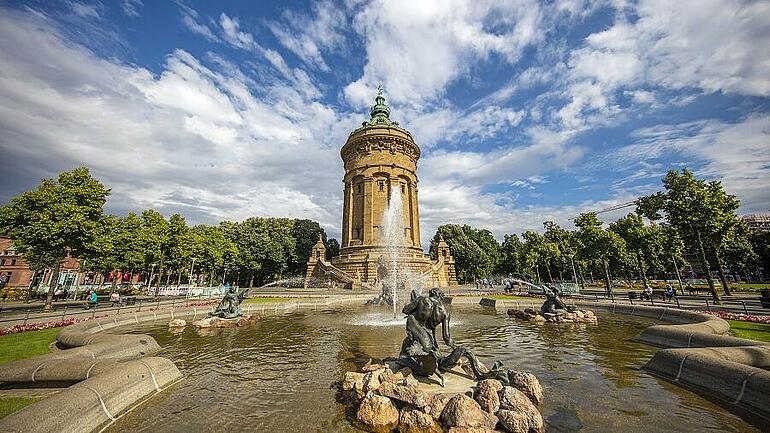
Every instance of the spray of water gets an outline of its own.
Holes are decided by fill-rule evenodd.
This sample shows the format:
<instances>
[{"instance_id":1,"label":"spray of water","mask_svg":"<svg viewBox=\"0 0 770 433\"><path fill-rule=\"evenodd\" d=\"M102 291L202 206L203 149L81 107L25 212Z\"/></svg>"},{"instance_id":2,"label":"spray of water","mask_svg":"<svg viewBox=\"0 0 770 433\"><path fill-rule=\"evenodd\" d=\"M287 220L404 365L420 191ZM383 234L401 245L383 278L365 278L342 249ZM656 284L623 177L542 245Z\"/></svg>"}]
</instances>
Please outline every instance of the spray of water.
<instances>
[{"instance_id":1,"label":"spray of water","mask_svg":"<svg viewBox=\"0 0 770 433\"><path fill-rule=\"evenodd\" d=\"M421 290L424 285L425 275L418 274L409 269L399 258L404 258L408 256L406 236L404 221L402 192L400 188L392 188L390 192L389 203L383 219L385 251L384 258L387 268L386 279L382 282L385 289L390 291L392 300L393 313L394 319L397 315L400 289L405 293L414 289Z\"/></svg>"}]
</instances>

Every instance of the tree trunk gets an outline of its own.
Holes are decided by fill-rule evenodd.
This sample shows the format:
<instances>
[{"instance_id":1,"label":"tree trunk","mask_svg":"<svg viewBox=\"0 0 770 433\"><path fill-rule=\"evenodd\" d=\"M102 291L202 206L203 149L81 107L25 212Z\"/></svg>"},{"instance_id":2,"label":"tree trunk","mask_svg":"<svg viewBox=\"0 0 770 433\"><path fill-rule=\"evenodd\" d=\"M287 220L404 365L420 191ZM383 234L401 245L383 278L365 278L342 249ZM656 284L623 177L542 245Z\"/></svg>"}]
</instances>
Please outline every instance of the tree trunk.
<instances>
[{"instance_id":1,"label":"tree trunk","mask_svg":"<svg viewBox=\"0 0 770 433\"><path fill-rule=\"evenodd\" d=\"M647 287L648 283L647 275L646 274L640 252L637 250L635 253L640 274L641 275L644 287Z\"/></svg>"},{"instance_id":2,"label":"tree trunk","mask_svg":"<svg viewBox=\"0 0 770 433\"><path fill-rule=\"evenodd\" d=\"M30 301L33 285L34 287L35 280L39 271L35 270L32 275L29 283L28 286L25 298L25 303L29 303Z\"/></svg>"},{"instance_id":3,"label":"tree trunk","mask_svg":"<svg viewBox=\"0 0 770 433\"><path fill-rule=\"evenodd\" d=\"M731 293L730 289L722 268L722 264L718 254L714 249L713 254L722 286L724 294L729 296Z\"/></svg>"},{"instance_id":4,"label":"tree trunk","mask_svg":"<svg viewBox=\"0 0 770 433\"><path fill-rule=\"evenodd\" d=\"M605 259L603 260L602 261L604 266L605 276L605 283L606 293L608 297L612 297L612 288L610 278L608 261Z\"/></svg>"},{"instance_id":5,"label":"tree trunk","mask_svg":"<svg viewBox=\"0 0 770 433\"><path fill-rule=\"evenodd\" d=\"M705 274L709 287L713 299L716 304L721 304L721 299L719 294L716 290L713 279L710 272L710 266L706 257L705 251L704 249L700 231L696 231L698 240L698 245L700 256L704 270Z\"/></svg>"},{"instance_id":6,"label":"tree trunk","mask_svg":"<svg viewBox=\"0 0 770 433\"><path fill-rule=\"evenodd\" d=\"M539 271L539 267L537 264L535 267L536 271L537 283L540 284L541 284L540 276Z\"/></svg>"},{"instance_id":7,"label":"tree trunk","mask_svg":"<svg viewBox=\"0 0 770 433\"><path fill-rule=\"evenodd\" d=\"M594 285L594 281L593 268L594 264L592 260L591 262L589 262L589 269L590 284Z\"/></svg>"},{"instance_id":8,"label":"tree trunk","mask_svg":"<svg viewBox=\"0 0 770 433\"><path fill-rule=\"evenodd\" d=\"M549 266L547 262L545 265L546 267L549 280L550 283L553 283L553 279L550 266Z\"/></svg>"},{"instance_id":9,"label":"tree trunk","mask_svg":"<svg viewBox=\"0 0 770 433\"><path fill-rule=\"evenodd\" d=\"M581 286L581 290L585 290L585 280L582 272L582 268L579 266L578 265L577 272Z\"/></svg>"},{"instance_id":10,"label":"tree trunk","mask_svg":"<svg viewBox=\"0 0 770 433\"><path fill-rule=\"evenodd\" d=\"M48 291L46 295L46 299L44 307L44 310L49 311L53 309L52 305L54 292L58 283L59 274L62 260L61 260L56 263L55 268L52 269L52 273L50 282L48 286Z\"/></svg>"},{"instance_id":11,"label":"tree trunk","mask_svg":"<svg viewBox=\"0 0 770 433\"><path fill-rule=\"evenodd\" d=\"M684 295L684 288L679 269L674 256L671 254L672 263L674 268L676 277L678 281L678 284L680 288L680 292Z\"/></svg>"},{"instance_id":12,"label":"tree trunk","mask_svg":"<svg viewBox=\"0 0 770 433\"><path fill-rule=\"evenodd\" d=\"M255 287L254 286L254 275L253 271L250 271L250 277L249 288Z\"/></svg>"}]
</instances>

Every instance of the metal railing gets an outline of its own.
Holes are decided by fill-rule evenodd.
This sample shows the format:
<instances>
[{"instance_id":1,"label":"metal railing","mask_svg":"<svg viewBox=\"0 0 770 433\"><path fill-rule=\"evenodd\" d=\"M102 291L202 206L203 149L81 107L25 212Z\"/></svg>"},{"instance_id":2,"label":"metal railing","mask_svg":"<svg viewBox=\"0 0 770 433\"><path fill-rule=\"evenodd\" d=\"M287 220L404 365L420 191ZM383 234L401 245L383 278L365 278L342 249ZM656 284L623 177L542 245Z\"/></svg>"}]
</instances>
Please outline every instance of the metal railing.
<instances>
[{"instance_id":1,"label":"metal railing","mask_svg":"<svg viewBox=\"0 0 770 433\"><path fill-rule=\"evenodd\" d=\"M770 315L770 308L765 308L759 299L722 299L720 304L715 304L711 298L698 296L680 295L674 296L667 300L654 296L642 298L638 297L635 298L629 295L623 296L612 294L609 297L605 294L597 294L588 295L580 295L579 298L594 300L609 300L610 302L623 304L638 305L663 306L671 308L675 305L677 309L708 311L721 311L740 314L764 316Z\"/></svg>"},{"instance_id":2,"label":"metal railing","mask_svg":"<svg viewBox=\"0 0 770 433\"><path fill-rule=\"evenodd\" d=\"M92 305L85 303L81 305L64 305L50 311L43 311L40 307L36 308L15 309L7 310L0 309L0 327L11 326L10 324L21 324L25 325L29 323L59 321L71 318L90 318L108 316L128 312L139 312L150 309L158 309L162 307L171 308L184 307L199 300L218 299L218 297L211 296L206 298L184 299L169 299L163 300L158 298L150 299L139 299L132 305L120 304L114 305L108 301Z\"/></svg>"}]
</instances>

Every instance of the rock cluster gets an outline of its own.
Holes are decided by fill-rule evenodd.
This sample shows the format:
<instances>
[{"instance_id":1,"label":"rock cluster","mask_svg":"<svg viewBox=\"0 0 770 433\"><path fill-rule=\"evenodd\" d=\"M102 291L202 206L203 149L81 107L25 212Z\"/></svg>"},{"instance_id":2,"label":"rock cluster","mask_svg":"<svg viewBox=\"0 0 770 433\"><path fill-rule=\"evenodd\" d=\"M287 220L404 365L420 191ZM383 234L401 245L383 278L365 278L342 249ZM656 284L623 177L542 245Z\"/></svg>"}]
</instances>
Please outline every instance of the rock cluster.
<instances>
[{"instance_id":1,"label":"rock cluster","mask_svg":"<svg viewBox=\"0 0 770 433\"><path fill-rule=\"evenodd\" d=\"M247 326L256 323L259 319L258 315L253 314L251 315L228 319L224 319L217 317L209 317L192 322L192 325L197 328L226 328Z\"/></svg>"},{"instance_id":2,"label":"rock cluster","mask_svg":"<svg viewBox=\"0 0 770 433\"><path fill-rule=\"evenodd\" d=\"M528 308L524 310L514 309L508 309L507 314L518 319L539 323L551 322L552 323L597 323L597 318L592 310L575 310L558 314L550 313L544 313Z\"/></svg>"},{"instance_id":3,"label":"rock cluster","mask_svg":"<svg viewBox=\"0 0 770 433\"><path fill-rule=\"evenodd\" d=\"M474 392L460 393L425 393L408 368L400 368L394 363L385 364L369 363L359 372L347 372L341 383L341 391L346 403L352 407L357 423L366 430L382 433L396 430L401 433L482 432L504 431L519 433L540 433L544 431L543 419L537 407L543 400L543 390L537 378L529 373L509 371L509 387L494 379L486 379L478 382Z\"/></svg>"}]
</instances>

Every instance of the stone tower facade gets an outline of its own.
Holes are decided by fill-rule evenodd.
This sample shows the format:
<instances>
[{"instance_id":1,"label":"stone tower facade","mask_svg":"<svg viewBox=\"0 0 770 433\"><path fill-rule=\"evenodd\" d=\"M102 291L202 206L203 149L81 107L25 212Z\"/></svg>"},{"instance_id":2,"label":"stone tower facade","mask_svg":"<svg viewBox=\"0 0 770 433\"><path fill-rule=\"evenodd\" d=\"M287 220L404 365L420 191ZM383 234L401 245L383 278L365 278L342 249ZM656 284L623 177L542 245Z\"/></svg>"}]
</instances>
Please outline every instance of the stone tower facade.
<instances>
[{"instance_id":1,"label":"stone tower facade","mask_svg":"<svg viewBox=\"0 0 770 433\"><path fill-rule=\"evenodd\" d=\"M343 182L342 240L340 254L329 262L311 257L308 263L307 280L315 278L330 278L349 287L371 287L378 282L378 263L386 249L384 219L391 200L400 198L403 218L399 229L403 230L403 245L398 248L398 263L413 272L422 275L436 287L443 287L456 284L454 261L445 242L436 262L423 253L420 237L417 164L421 152L409 131L390 119L390 110L379 87L375 103L370 110L371 118L350 134L341 151L345 171Z\"/></svg>"}]
</instances>

